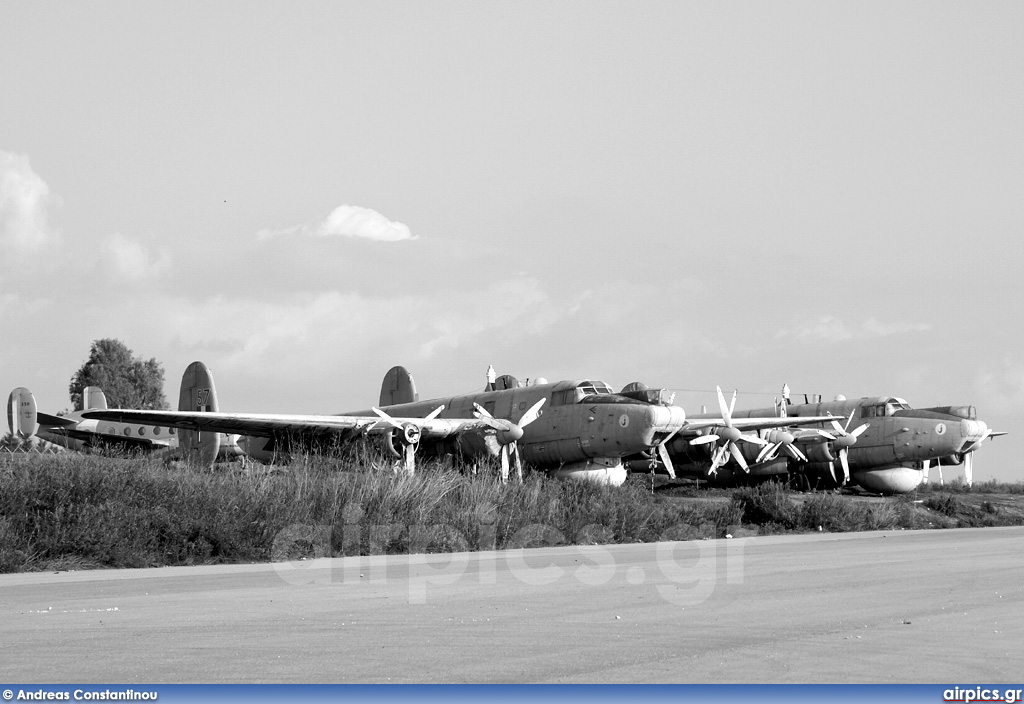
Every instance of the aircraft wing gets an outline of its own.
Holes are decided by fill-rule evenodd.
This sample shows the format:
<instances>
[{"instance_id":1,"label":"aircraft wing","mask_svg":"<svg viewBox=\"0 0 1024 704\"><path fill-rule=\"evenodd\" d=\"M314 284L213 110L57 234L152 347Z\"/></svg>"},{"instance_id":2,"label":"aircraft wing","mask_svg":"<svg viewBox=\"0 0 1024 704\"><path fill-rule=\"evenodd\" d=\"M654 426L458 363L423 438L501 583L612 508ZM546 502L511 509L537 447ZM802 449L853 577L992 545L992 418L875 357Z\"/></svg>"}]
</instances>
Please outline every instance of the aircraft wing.
<instances>
[{"instance_id":1,"label":"aircraft wing","mask_svg":"<svg viewBox=\"0 0 1024 704\"><path fill-rule=\"evenodd\" d=\"M39 425L51 428L62 428L76 425L79 422L75 419L66 417L50 415L42 412L37 412L37 421Z\"/></svg>"},{"instance_id":2,"label":"aircraft wing","mask_svg":"<svg viewBox=\"0 0 1024 704\"><path fill-rule=\"evenodd\" d=\"M790 416L788 417L766 417L760 418L734 417L730 418L731 426L741 431L748 431L786 427L794 427L827 423L837 420L837 416ZM724 418L688 418L679 433L685 436L697 431L712 427L723 427L727 425Z\"/></svg>"},{"instance_id":3,"label":"aircraft wing","mask_svg":"<svg viewBox=\"0 0 1024 704\"><path fill-rule=\"evenodd\" d=\"M396 427L385 418L373 416L261 414L181 411L154 411L110 409L87 411L82 414L83 418L171 427L189 430L269 437L285 435L316 437L326 435L336 435L345 438L365 434L381 434ZM389 419L403 426L411 424L419 428L424 440L439 440L458 432L486 425L478 419L396 418Z\"/></svg>"}]
</instances>

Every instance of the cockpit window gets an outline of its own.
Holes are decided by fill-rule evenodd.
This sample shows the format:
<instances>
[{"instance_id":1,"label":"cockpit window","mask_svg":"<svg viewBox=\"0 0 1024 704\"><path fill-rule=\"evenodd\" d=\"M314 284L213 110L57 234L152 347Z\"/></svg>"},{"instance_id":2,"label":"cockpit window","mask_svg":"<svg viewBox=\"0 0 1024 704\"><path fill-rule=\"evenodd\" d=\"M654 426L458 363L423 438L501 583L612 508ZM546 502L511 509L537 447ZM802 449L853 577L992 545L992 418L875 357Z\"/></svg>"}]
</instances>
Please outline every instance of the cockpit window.
<instances>
[{"instance_id":1,"label":"cockpit window","mask_svg":"<svg viewBox=\"0 0 1024 704\"><path fill-rule=\"evenodd\" d=\"M600 381L588 381L590 380L578 383L576 388L583 391L582 396L597 394L609 394L613 393L612 389L606 384Z\"/></svg>"},{"instance_id":2,"label":"cockpit window","mask_svg":"<svg viewBox=\"0 0 1024 704\"><path fill-rule=\"evenodd\" d=\"M890 416L894 415L896 411L908 409L910 408L909 404L905 401L901 399L893 397L890 397L886 402L884 407L886 416Z\"/></svg>"},{"instance_id":3,"label":"cockpit window","mask_svg":"<svg viewBox=\"0 0 1024 704\"><path fill-rule=\"evenodd\" d=\"M883 417L895 415L897 411L906 410L911 408L907 402L898 398L890 397L883 403L864 407L862 413L862 417Z\"/></svg>"},{"instance_id":4,"label":"cockpit window","mask_svg":"<svg viewBox=\"0 0 1024 704\"><path fill-rule=\"evenodd\" d=\"M586 380L577 383L574 387L554 392L551 397L550 405L553 406L573 404L578 403L588 396L614 394L613 390L606 383L599 381Z\"/></svg>"}]
</instances>

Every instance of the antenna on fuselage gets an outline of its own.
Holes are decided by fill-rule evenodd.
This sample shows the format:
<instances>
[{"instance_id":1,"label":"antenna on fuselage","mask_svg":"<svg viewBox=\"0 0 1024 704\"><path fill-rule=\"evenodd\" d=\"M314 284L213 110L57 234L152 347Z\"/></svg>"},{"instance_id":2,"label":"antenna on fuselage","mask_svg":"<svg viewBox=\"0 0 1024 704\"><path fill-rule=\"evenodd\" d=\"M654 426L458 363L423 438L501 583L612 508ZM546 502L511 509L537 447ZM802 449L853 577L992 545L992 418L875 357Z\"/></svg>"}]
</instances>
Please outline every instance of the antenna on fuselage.
<instances>
[{"instance_id":1,"label":"antenna on fuselage","mask_svg":"<svg viewBox=\"0 0 1024 704\"><path fill-rule=\"evenodd\" d=\"M791 402L790 397L790 389L787 383L784 383L782 390L782 401L779 407L779 417L787 417L787 409Z\"/></svg>"}]
</instances>

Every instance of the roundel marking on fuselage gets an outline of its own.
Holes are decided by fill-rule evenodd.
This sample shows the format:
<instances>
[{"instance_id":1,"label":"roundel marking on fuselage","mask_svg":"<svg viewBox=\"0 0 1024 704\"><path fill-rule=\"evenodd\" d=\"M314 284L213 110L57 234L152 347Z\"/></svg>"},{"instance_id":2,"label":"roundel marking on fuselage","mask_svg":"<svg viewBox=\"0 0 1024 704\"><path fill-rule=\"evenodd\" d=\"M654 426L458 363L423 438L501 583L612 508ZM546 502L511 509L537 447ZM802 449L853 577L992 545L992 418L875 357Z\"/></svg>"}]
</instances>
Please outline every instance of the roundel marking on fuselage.
<instances>
[{"instance_id":1,"label":"roundel marking on fuselage","mask_svg":"<svg viewBox=\"0 0 1024 704\"><path fill-rule=\"evenodd\" d=\"M624 428L628 427L629 423L629 416L626 414L621 414L619 418L619 425Z\"/></svg>"},{"instance_id":2,"label":"roundel marking on fuselage","mask_svg":"<svg viewBox=\"0 0 1024 704\"><path fill-rule=\"evenodd\" d=\"M946 431L946 425L943 423L938 423L935 428L936 435L943 435Z\"/></svg>"}]
</instances>

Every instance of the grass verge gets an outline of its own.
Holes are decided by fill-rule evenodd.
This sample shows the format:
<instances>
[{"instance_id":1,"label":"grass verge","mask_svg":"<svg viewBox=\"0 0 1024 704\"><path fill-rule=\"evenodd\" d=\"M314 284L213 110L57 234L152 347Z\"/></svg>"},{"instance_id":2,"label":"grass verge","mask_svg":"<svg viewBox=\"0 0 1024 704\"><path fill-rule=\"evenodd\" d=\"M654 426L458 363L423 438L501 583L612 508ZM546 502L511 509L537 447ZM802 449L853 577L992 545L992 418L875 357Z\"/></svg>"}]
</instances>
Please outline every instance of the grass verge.
<instances>
[{"instance_id":1,"label":"grass verge","mask_svg":"<svg viewBox=\"0 0 1024 704\"><path fill-rule=\"evenodd\" d=\"M1022 513L995 502L987 509L971 495L935 492L916 502L906 496L866 503L835 494L794 495L774 484L742 489L710 499L659 496L642 480L618 488L552 480L533 474L523 483L500 484L492 472L474 476L460 473L449 462L422 462L414 477L368 468L364 457L307 457L280 469L199 471L146 458L113 458L66 453L57 455L0 454L0 572L247 562L328 556L480 550L575 544L604 544L722 537L742 529L762 533L798 531L843 531L961 525L1024 525Z\"/></svg>"}]
</instances>

